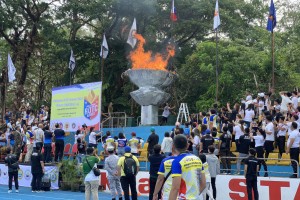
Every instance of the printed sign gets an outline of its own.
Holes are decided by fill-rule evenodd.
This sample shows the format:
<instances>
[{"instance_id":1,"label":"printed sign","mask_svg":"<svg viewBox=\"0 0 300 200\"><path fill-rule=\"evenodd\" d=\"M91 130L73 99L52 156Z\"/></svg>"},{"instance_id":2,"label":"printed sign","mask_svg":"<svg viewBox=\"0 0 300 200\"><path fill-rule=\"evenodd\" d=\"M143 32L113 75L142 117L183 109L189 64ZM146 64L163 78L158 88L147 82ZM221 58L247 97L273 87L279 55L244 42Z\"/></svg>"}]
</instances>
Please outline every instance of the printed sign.
<instances>
[{"instance_id":1,"label":"printed sign","mask_svg":"<svg viewBox=\"0 0 300 200\"><path fill-rule=\"evenodd\" d=\"M68 132L74 132L81 128L84 123L89 127L94 127L94 130L100 130L101 104L101 100L102 82L94 82L96 83L91 83L74 85L62 87L53 88L52 91L51 116L51 127L53 130L56 123L60 124L61 128Z\"/></svg>"}]
</instances>

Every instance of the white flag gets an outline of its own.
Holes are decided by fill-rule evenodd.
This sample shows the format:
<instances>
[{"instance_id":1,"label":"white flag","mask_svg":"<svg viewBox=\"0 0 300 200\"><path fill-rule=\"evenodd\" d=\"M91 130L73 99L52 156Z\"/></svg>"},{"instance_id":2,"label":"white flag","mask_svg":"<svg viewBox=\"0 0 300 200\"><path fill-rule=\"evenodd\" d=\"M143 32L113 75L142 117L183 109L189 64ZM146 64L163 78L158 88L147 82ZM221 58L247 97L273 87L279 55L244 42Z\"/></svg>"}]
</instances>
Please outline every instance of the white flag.
<instances>
[{"instance_id":1,"label":"white flag","mask_svg":"<svg viewBox=\"0 0 300 200\"><path fill-rule=\"evenodd\" d=\"M128 36L127 42L130 46L131 45L132 48L134 48L137 42L137 39L133 36L135 35L137 30L136 20L134 17L134 20Z\"/></svg>"},{"instance_id":2,"label":"white flag","mask_svg":"<svg viewBox=\"0 0 300 200\"><path fill-rule=\"evenodd\" d=\"M103 40L100 53L100 57L103 57L105 60L107 58L109 51L109 50L108 46L107 41L104 33L103 38Z\"/></svg>"},{"instance_id":3,"label":"white flag","mask_svg":"<svg viewBox=\"0 0 300 200\"><path fill-rule=\"evenodd\" d=\"M221 24L219 12L218 0L216 2L216 3L214 15L214 23L213 28L214 30L218 28L220 25Z\"/></svg>"},{"instance_id":4,"label":"white flag","mask_svg":"<svg viewBox=\"0 0 300 200\"><path fill-rule=\"evenodd\" d=\"M14 65L10 56L10 54L8 54L8 65L7 63L8 67L8 81L11 82L12 82L16 79L15 75L16 71L16 69Z\"/></svg>"},{"instance_id":5,"label":"white flag","mask_svg":"<svg viewBox=\"0 0 300 200\"><path fill-rule=\"evenodd\" d=\"M69 64L69 70L70 68L72 72L73 71L75 67L75 58L73 54L73 50L71 48L71 52Z\"/></svg>"}]
</instances>

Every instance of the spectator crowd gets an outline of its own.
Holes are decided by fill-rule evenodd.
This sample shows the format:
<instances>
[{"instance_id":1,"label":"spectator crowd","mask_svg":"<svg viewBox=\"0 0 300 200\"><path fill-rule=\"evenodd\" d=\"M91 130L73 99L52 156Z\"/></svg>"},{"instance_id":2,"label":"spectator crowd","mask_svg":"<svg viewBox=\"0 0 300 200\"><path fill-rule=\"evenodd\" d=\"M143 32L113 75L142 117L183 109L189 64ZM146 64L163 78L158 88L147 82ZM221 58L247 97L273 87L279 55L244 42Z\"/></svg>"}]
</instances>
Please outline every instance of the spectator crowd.
<instances>
[{"instance_id":1,"label":"spectator crowd","mask_svg":"<svg viewBox=\"0 0 300 200\"><path fill-rule=\"evenodd\" d=\"M150 128L150 134L146 142L147 146L147 152L146 157L150 163L150 191L149 200L164 199L176 200L179 195L182 199L216 199L217 194L216 181L217 174L244 174L247 180L248 195L254 189L254 198L258 200L257 186L255 182L260 174L262 165L264 170L263 176L269 176L266 161L274 150L278 147L278 160L282 159L284 154L289 155L293 172L290 178L297 178L299 157L300 133L300 99L298 92L279 92L280 98L276 99L272 93L260 93L255 96L247 92L244 99L233 106L229 103L220 108L216 105L207 112L201 112L196 115L191 115L189 121L182 125L177 121L173 129L165 133L160 146L159 137L154 128ZM119 133L117 137L113 137L109 130L105 135L95 132L93 127L88 128L84 123L82 130L78 130L74 137L78 149L76 153L78 163L82 163L85 176L86 198L98 199L98 189L99 183L94 169L100 160L95 150L101 140L103 145L105 158L105 168L108 173L108 179L111 189L112 199L129 199L129 190L133 199L137 199L136 178L140 166L139 162L140 154L144 141L132 131L130 140L126 138L124 133ZM0 120L0 146L7 146L8 152L7 160L30 162L40 161L42 172L44 167L43 163L58 162L63 159L64 140L65 134L58 124L55 125L55 130L50 132L48 107L42 106L38 114L34 115L29 107L21 107L19 115L13 118L11 112L7 110L4 121ZM235 156L231 151L233 143L238 151L236 170L231 169L231 163ZM10 181L15 175L15 170L11 165L11 172ZM32 191L39 191L39 180ZM164 113L173 108L165 106ZM54 160L50 154L55 147ZM164 115L163 122L167 122L168 115ZM40 175L35 175L36 179L40 180ZM257 170L253 164L257 162ZM242 170L242 161L245 165ZM11 192L11 184L8 188ZM55 146L51 145L55 142Z\"/></svg>"}]
</instances>

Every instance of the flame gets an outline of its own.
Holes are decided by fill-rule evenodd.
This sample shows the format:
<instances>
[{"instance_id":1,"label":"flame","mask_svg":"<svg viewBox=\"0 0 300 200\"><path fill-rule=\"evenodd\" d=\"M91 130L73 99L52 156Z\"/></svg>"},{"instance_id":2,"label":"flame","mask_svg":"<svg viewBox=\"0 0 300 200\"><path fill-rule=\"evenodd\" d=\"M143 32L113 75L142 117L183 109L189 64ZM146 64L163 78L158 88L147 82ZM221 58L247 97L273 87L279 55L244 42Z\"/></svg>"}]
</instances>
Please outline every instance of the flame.
<instances>
[{"instance_id":1,"label":"flame","mask_svg":"<svg viewBox=\"0 0 300 200\"><path fill-rule=\"evenodd\" d=\"M154 56L152 52L153 51L145 51L144 46L146 42L142 35L138 34L135 34L134 37L138 40L138 44L136 49L130 53L129 57L132 63L132 69L145 69L162 70L166 70L167 64L168 64L168 60L175 55L175 49L173 46L169 45L167 47L167 56L163 56L162 54L158 53L157 52Z\"/></svg>"}]
</instances>

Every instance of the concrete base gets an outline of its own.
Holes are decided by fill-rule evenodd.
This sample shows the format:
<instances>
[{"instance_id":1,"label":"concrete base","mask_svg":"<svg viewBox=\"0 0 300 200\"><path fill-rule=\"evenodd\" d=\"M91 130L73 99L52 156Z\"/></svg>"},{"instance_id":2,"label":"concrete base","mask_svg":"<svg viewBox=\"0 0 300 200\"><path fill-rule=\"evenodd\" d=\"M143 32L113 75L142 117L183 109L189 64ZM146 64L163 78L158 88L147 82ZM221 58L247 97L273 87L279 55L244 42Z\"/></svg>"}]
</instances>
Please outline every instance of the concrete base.
<instances>
[{"instance_id":1,"label":"concrete base","mask_svg":"<svg viewBox=\"0 0 300 200\"><path fill-rule=\"evenodd\" d=\"M148 106L141 106L141 124L142 126L153 125L158 125L158 106L150 105Z\"/></svg>"}]
</instances>

